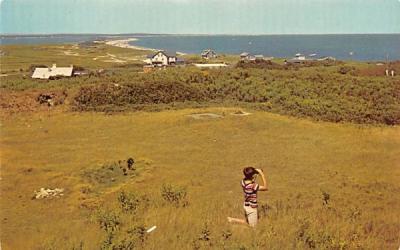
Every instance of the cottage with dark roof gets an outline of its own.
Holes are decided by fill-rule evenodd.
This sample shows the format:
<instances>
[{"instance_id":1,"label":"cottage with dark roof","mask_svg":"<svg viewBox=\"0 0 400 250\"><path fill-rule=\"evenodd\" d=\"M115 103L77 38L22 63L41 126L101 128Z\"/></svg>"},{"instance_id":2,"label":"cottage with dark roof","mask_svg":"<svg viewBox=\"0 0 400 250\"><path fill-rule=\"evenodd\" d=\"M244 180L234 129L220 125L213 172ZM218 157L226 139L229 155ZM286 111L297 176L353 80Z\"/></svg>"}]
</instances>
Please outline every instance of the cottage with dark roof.
<instances>
[{"instance_id":1,"label":"cottage with dark roof","mask_svg":"<svg viewBox=\"0 0 400 250\"><path fill-rule=\"evenodd\" d=\"M240 54L240 57L241 61L249 61L253 62L256 61L261 61L265 60L264 56L262 55L253 55L247 52L244 52Z\"/></svg>"},{"instance_id":2,"label":"cottage with dark roof","mask_svg":"<svg viewBox=\"0 0 400 250\"><path fill-rule=\"evenodd\" d=\"M177 56L176 52L169 52L161 50L153 54L147 56L148 61L147 62L155 66L164 66L175 65L177 61Z\"/></svg>"},{"instance_id":3,"label":"cottage with dark roof","mask_svg":"<svg viewBox=\"0 0 400 250\"><path fill-rule=\"evenodd\" d=\"M208 50L204 50L201 54L201 57L205 59L210 59L217 58L217 54L214 50L210 49L206 49Z\"/></svg>"},{"instance_id":4,"label":"cottage with dark roof","mask_svg":"<svg viewBox=\"0 0 400 250\"><path fill-rule=\"evenodd\" d=\"M242 61L247 60L250 54L248 52L244 52L240 54L240 57Z\"/></svg>"}]
</instances>

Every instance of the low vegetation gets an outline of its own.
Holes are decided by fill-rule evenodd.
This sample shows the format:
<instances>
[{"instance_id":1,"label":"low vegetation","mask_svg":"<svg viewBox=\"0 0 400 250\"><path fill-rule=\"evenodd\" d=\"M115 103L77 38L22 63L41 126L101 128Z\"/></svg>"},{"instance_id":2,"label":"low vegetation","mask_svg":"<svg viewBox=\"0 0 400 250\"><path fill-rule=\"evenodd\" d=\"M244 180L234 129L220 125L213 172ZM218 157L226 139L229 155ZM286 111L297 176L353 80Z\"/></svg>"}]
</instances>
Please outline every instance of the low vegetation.
<instances>
[{"instance_id":1,"label":"low vegetation","mask_svg":"<svg viewBox=\"0 0 400 250\"><path fill-rule=\"evenodd\" d=\"M315 119L324 121L395 125L400 123L400 81L398 77L384 77L384 65L376 66L366 63L350 63L330 61L300 65L284 65L278 59L271 62L239 62L231 56L223 56L217 60L228 61L233 67L219 70L201 70L191 67L162 70L146 74L138 74L141 70L141 60L146 52L119 48L99 44L93 47L81 48L69 45L42 47L23 46L21 51L15 52L12 46L4 47L7 55L4 61L8 67L20 65L19 73L2 78L2 89L12 91L38 89L59 89L68 90L73 110L88 111L159 110L166 108L207 106L212 105L231 105L255 108L275 113ZM30 79L24 72L30 72L33 65L25 63L27 51L34 51L32 57L44 56L35 63L56 62L67 50L71 64L79 58L78 66L89 70L90 75L46 81ZM392 62L387 66L400 72L399 62ZM108 56L125 58L125 63L109 60ZM202 61L198 56L186 56L188 61ZM56 56L49 52L57 52ZM72 52L79 55L71 56ZM1 105L7 106L6 102Z\"/></svg>"},{"instance_id":2,"label":"low vegetation","mask_svg":"<svg viewBox=\"0 0 400 250\"><path fill-rule=\"evenodd\" d=\"M399 79L371 78L343 75L324 68L308 68L295 71L285 70L251 69L232 69L217 71L204 71L193 69L179 69L157 72L120 81L118 85L106 83L86 86L81 88L75 98L75 109L80 111L91 110L103 111L109 110L129 110L142 109L144 105L169 104L183 102L188 106L194 102L199 104L214 103L230 103L236 105L250 104L262 110L300 117L308 117L318 120L335 122L376 123L391 125L400 124L400 83Z\"/></svg>"},{"instance_id":3,"label":"low vegetation","mask_svg":"<svg viewBox=\"0 0 400 250\"><path fill-rule=\"evenodd\" d=\"M2 70L0 103L2 111L0 148L2 153L1 176L0 238L3 249L288 249L397 249L399 245L400 219L400 177L399 167L400 77L383 77L381 66L365 63L341 62L331 65L284 66L280 60L262 64L242 63L235 65L232 57L223 57L232 63L232 67L218 70L201 70L193 67L171 68L144 74L137 60L146 53L100 45L79 48L62 46L24 47L18 52L13 46L6 49ZM259 224L256 230L228 223L227 216L243 217L243 196L240 184L242 167L249 165L263 168L266 174L269 191L259 194ZM53 61L78 65L92 73L85 76L44 81L29 79L31 60L36 64L50 65ZM32 199L34 190L63 188L63 195L56 198ZM120 59L132 57L123 64L104 56L111 53ZM198 57L187 55L190 60L201 61ZM160 112L136 112L140 110L156 110Z\"/></svg>"}]
</instances>

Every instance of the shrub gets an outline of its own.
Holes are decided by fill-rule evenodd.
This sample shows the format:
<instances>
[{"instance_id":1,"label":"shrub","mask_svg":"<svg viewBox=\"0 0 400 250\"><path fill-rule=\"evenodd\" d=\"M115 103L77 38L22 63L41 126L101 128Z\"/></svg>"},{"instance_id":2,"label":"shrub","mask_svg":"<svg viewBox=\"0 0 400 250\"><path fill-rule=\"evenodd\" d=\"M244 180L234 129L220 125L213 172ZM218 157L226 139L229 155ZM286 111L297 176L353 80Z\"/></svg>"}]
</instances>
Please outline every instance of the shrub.
<instances>
[{"instance_id":1,"label":"shrub","mask_svg":"<svg viewBox=\"0 0 400 250\"><path fill-rule=\"evenodd\" d=\"M114 212L110 211L100 211L97 218L100 228L107 232L114 232L118 230L121 223L120 224L120 219L118 215Z\"/></svg>"},{"instance_id":2,"label":"shrub","mask_svg":"<svg viewBox=\"0 0 400 250\"><path fill-rule=\"evenodd\" d=\"M123 191L119 193L118 199L121 209L125 212L136 213L139 207L140 201L140 199L133 193L128 193L124 191Z\"/></svg>"},{"instance_id":3,"label":"shrub","mask_svg":"<svg viewBox=\"0 0 400 250\"><path fill-rule=\"evenodd\" d=\"M188 205L187 194L186 188L176 186L176 187L170 184L163 184L161 190L161 195L164 200L175 205L176 206L183 206L183 207Z\"/></svg>"},{"instance_id":4,"label":"shrub","mask_svg":"<svg viewBox=\"0 0 400 250\"><path fill-rule=\"evenodd\" d=\"M355 70L355 67L347 66L341 66L338 71L340 74L346 74Z\"/></svg>"}]
</instances>

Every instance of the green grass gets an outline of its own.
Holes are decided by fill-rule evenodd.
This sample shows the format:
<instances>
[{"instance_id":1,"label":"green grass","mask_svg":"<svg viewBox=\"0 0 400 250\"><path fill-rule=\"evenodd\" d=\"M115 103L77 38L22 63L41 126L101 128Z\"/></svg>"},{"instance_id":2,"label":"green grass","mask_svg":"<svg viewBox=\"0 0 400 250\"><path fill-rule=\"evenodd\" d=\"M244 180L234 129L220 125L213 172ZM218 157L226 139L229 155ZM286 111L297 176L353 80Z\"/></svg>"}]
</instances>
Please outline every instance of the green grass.
<instances>
[{"instance_id":1,"label":"green grass","mask_svg":"<svg viewBox=\"0 0 400 250\"><path fill-rule=\"evenodd\" d=\"M2 122L1 150L2 154L1 236L3 249L80 249L97 249L101 246L123 246L131 242L145 249L223 249L329 249L396 249L399 244L400 219L399 210L400 172L398 167L400 142L398 127L376 127L306 121L252 110L253 115L241 117L230 115L236 108L209 108L202 110L163 111L156 113L141 112L107 115L96 113L71 113L43 112L10 116ZM261 220L256 231L227 223L226 216L242 217L241 168L252 164L265 170L270 191L259 194ZM84 173L88 171L98 171L105 165L132 157L138 160L138 172L124 180L122 176L107 185L99 185L88 180ZM50 200L31 200L32 192L42 187L61 187L66 189L64 198ZM163 184L172 185L170 196L185 191L188 205L183 206L168 202L162 195ZM221 119L194 120L186 115L201 112L212 112L224 115ZM129 195L122 199L126 207L136 206L128 201L140 200L139 207L132 212L121 207L121 190ZM143 236L142 231L154 225L158 227L153 233ZM323 205L328 196L328 205ZM117 227L112 226L117 221Z\"/></svg>"}]
</instances>

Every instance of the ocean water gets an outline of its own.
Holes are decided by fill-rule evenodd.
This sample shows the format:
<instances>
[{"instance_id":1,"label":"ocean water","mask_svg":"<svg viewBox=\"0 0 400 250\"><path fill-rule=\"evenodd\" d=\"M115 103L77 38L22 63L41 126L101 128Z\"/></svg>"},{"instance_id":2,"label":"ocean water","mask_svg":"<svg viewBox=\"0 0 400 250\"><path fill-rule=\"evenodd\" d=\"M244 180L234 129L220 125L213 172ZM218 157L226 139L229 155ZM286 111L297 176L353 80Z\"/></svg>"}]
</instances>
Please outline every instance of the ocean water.
<instances>
[{"instance_id":1,"label":"ocean water","mask_svg":"<svg viewBox=\"0 0 400 250\"><path fill-rule=\"evenodd\" d=\"M400 60L400 34L365 34L363 35L271 35L249 36L151 36L139 38L139 40L131 43L143 47L199 54L203 49L212 48L218 53L235 54L246 52L268 56L284 58L290 58L299 53L306 55L314 54L319 57L331 56L341 60L379 61L386 60L387 55L389 60Z\"/></svg>"},{"instance_id":2,"label":"ocean water","mask_svg":"<svg viewBox=\"0 0 400 250\"><path fill-rule=\"evenodd\" d=\"M67 34L65 35L24 35L0 36L0 44L7 45L12 45L19 44L17 45L45 44L57 44L74 43L78 43L91 41L104 38L103 36L95 35L71 35Z\"/></svg>"},{"instance_id":3,"label":"ocean water","mask_svg":"<svg viewBox=\"0 0 400 250\"><path fill-rule=\"evenodd\" d=\"M139 35L132 34L124 35L103 35L97 34L89 35L75 35L68 34L64 35L50 35L0 36L0 44L46 44L77 43L105 39L123 39L135 37L139 40L130 43L143 47L198 54L204 49L210 48L214 49L217 53L234 54L239 54L242 52L246 52L268 56L284 58L291 58L297 53L301 53L305 55L316 54L316 57L320 57L331 56L341 60L378 61L385 61L387 56L389 60L400 60L400 34L373 34L351 35L261 35L255 36L233 35Z\"/></svg>"},{"instance_id":4,"label":"ocean water","mask_svg":"<svg viewBox=\"0 0 400 250\"><path fill-rule=\"evenodd\" d=\"M97 40L114 39L124 39L138 36L142 36L144 35L124 34L64 34L54 34L52 35L0 35L0 44L7 45L19 45L50 44L58 44L79 43L88 42Z\"/></svg>"}]
</instances>

